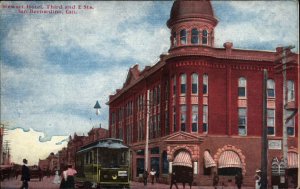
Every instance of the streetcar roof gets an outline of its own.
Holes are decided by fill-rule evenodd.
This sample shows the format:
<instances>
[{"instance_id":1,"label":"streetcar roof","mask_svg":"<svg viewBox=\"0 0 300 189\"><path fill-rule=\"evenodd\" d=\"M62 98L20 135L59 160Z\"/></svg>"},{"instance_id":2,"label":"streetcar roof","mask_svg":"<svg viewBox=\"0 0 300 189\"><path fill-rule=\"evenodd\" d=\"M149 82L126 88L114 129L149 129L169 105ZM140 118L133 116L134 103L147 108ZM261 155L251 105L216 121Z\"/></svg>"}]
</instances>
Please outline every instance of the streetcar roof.
<instances>
[{"instance_id":1,"label":"streetcar roof","mask_svg":"<svg viewBox=\"0 0 300 189\"><path fill-rule=\"evenodd\" d=\"M81 149L76 153L80 153L84 152L89 151L95 148L100 148L117 149L128 149L128 147L122 144L122 140L118 139L109 138L107 139L102 139L100 140L85 146L81 147Z\"/></svg>"}]
</instances>

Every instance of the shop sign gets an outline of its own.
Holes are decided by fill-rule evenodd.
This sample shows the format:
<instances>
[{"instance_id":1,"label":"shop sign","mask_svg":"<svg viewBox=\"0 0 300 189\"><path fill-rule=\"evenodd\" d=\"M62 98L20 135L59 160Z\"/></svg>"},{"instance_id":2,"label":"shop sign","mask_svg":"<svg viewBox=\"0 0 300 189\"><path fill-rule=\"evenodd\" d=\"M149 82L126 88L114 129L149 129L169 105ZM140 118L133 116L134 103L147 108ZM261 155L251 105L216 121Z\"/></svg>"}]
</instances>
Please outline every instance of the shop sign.
<instances>
[{"instance_id":1,"label":"shop sign","mask_svg":"<svg viewBox=\"0 0 300 189\"><path fill-rule=\"evenodd\" d=\"M268 140L268 149L273 150L281 150L282 148L282 141L280 140Z\"/></svg>"}]
</instances>

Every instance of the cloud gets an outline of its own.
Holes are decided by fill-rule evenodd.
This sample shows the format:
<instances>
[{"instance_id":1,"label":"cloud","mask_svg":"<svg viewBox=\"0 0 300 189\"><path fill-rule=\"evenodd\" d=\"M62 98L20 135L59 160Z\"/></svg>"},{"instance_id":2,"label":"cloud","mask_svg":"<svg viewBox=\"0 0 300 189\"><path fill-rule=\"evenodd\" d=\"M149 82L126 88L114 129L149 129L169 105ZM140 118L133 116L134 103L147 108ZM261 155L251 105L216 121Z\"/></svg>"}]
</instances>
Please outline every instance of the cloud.
<instances>
[{"instance_id":1,"label":"cloud","mask_svg":"<svg viewBox=\"0 0 300 189\"><path fill-rule=\"evenodd\" d=\"M299 35L299 15L298 17L299 9L297 1L229 1L224 4L230 7L227 10L225 14L221 7L218 13L224 17L219 18L219 23L217 26L215 35L217 46L221 47L225 41L232 41L235 47L243 49L247 48L265 50L270 50L274 51L277 46L282 45L296 45L296 51L298 51ZM215 2L219 7L218 3L222 2Z\"/></svg>"},{"instance_id":2,"label":"cloud","mask_svg":"<svg viewBox=\"0 0 300 189\"><path fill-rule=\"evenodd\" d=\"M64 147L66 147L67 143L66 140L67 136L52 136L50 141L41 142L39 139L44 136L44 133L36 131L32 129L26 132L22 128L18 128L13 130L8 130L8 134L4 136L4 140L9 142L9 146L12 159L14 163L22 164L23 157L28 160L29 165L37 165L39 159L45 159L52 152L56 153L57 152Z\"/></svg>"}]
</instances>

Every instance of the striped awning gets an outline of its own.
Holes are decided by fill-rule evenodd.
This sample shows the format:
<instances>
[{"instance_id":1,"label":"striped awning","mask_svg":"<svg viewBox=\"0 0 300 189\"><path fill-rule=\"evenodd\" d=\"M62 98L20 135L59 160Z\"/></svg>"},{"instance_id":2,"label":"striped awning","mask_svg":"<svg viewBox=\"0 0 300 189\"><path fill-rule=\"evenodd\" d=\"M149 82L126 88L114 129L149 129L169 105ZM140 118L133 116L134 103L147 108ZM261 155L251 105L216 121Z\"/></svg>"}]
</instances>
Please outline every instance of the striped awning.
<instances>
[{"instance_id":1,"label":"striped awning","mask_svg":"<svg viewBox=\"0 0 300 189\"><path fill-rule=\"evenodd\" d=\"M208 151L205 151L204 154L204 162L205 168L214 167L216 166L216 163L213 159Z\"/></svg>"},{"instance_id":2,"label":"striped awning","mask_svg":"<svg viewBox=\"0 0 300 189\"><path fill-rule=\"evenodd\" d=\"M288 168L298 168L298 154L295 152L288 152Z\"/></svg>"},{"instance_id":3,"label":"striped awning","mask_svg":"<svg viewBox=\"0 0 300 189\"><path fill-rule=\"evenodd\" d=\"M226 168L233 167L242 168L241 160L240 159L238 155L238 154L233 151L227 150L229 151L224 151L220 156L218 163L218 168Z\"/></svg>"},{"instance_id":4,"label":"striped awning","mask_svg":"<svg viewBox=\"0 0 300 189\"><path fill-rule=\"evenodd\" d=\"M181 166L192 167L192 162L191 157L189 153L185 151L182 151L178 153L175 157L173 162L173 166Z\"/></svg>"}]
</instances>

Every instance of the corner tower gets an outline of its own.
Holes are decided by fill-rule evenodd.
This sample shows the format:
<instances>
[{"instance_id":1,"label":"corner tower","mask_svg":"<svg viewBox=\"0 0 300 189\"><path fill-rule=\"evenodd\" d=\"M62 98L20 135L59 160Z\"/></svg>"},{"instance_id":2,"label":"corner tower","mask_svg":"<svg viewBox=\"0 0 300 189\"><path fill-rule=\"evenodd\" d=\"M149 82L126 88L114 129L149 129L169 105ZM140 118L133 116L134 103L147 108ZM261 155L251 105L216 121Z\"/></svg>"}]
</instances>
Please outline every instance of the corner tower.
<instances>
[{"instance_id":1,"label":"corner tower","mask_svg":"<svg viewBox=\"0 0 300 189\"><path fill-rule=\"evenodd\" d=\"M170 51L175 50L173 49L195 46L205 46L214 47L214 29L218 22L214 15L211 3L209 0L175 0L171 9L170 18L167 22L167 26L170 28L171 32L171 38L170 36L171 44Z\"/></svg>"}]
</instances>

